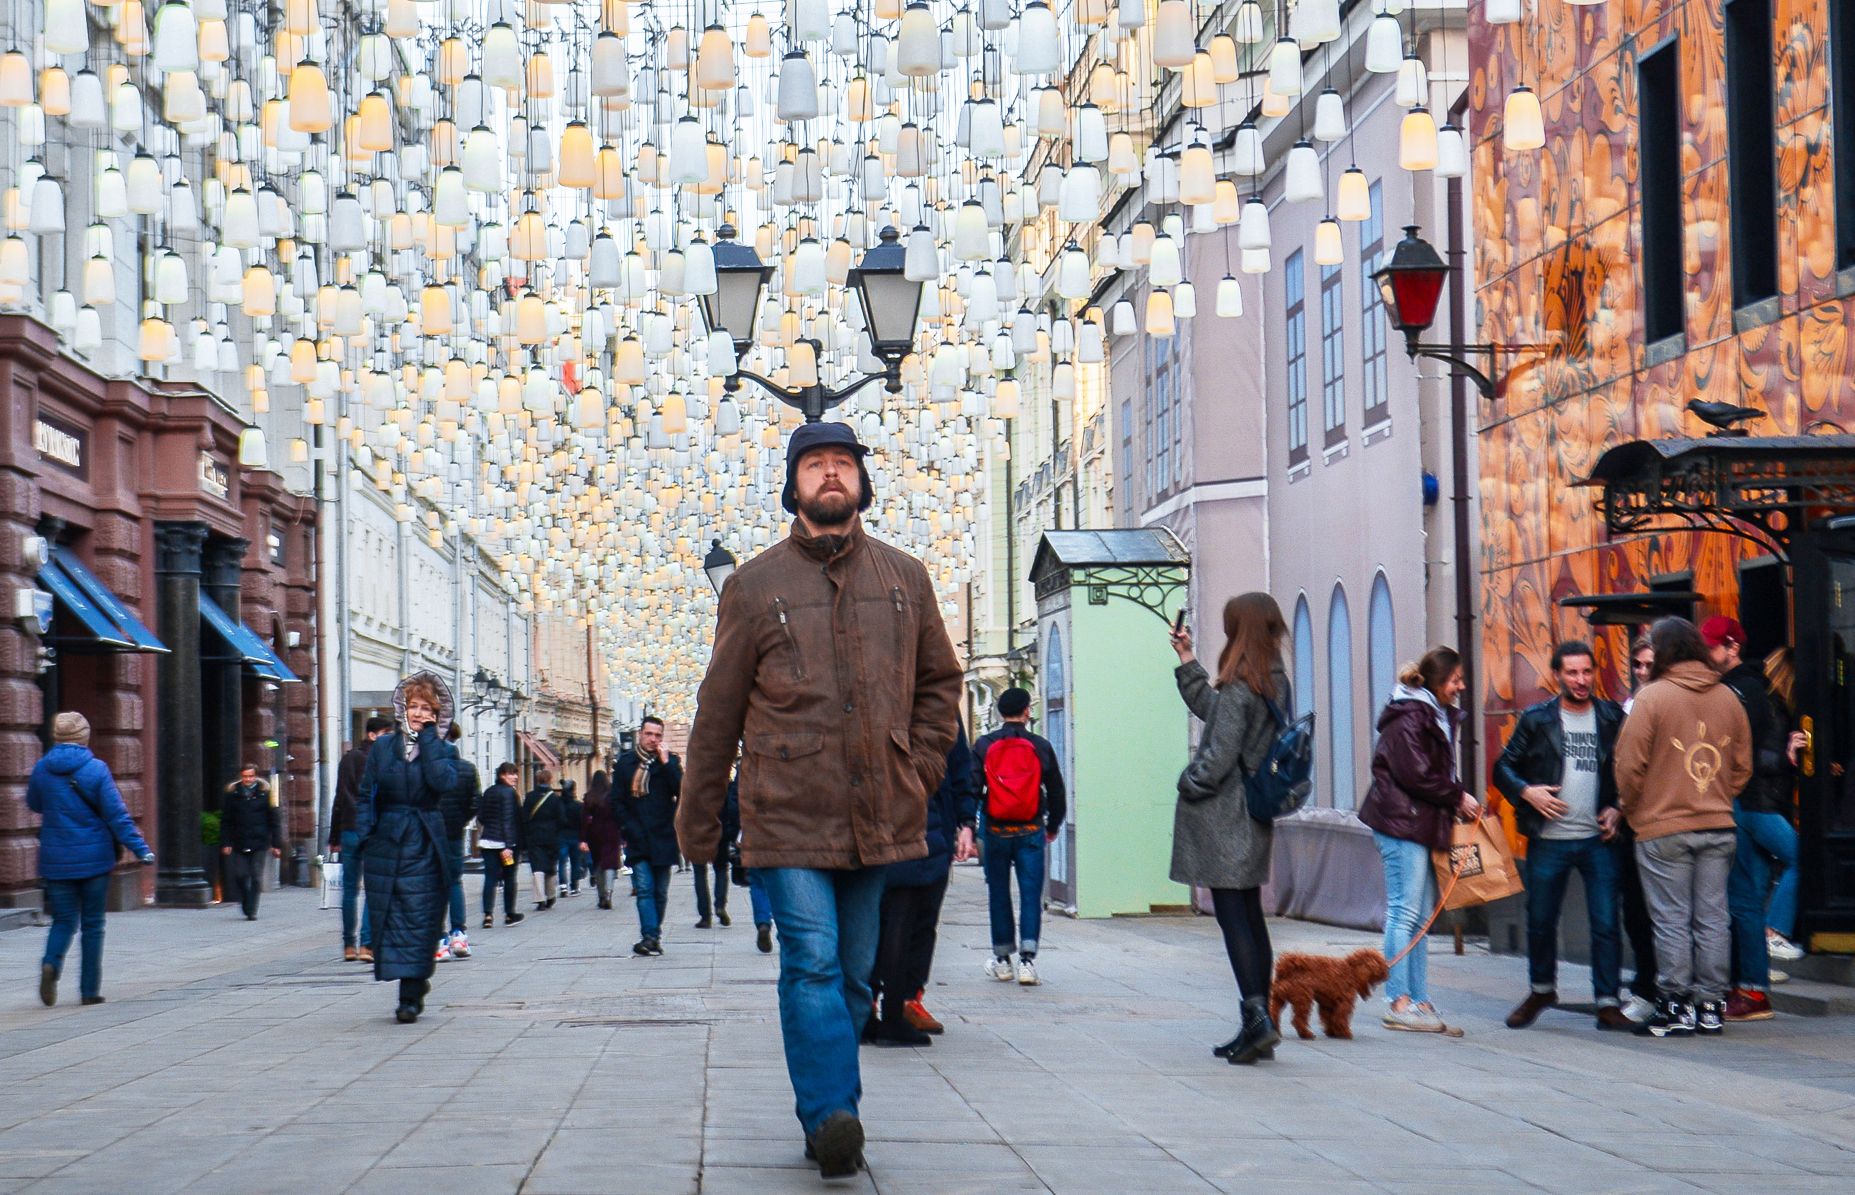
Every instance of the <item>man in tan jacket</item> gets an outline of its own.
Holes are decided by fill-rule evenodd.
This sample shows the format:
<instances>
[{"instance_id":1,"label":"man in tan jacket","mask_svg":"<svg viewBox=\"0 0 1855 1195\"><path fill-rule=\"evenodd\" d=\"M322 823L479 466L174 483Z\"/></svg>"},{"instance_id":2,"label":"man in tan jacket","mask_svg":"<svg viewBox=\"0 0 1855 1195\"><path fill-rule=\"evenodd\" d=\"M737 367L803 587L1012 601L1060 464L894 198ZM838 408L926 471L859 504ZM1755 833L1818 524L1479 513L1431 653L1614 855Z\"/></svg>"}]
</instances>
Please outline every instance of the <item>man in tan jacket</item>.
<instances>
[{"instance_id":1,"label":"man in tan jacket","mask_svg":"<svg viewBox=\"0 0 1855 1195\"><path fill-rule=\"evenodd\" d=\"M1659 972L1657 1010L1637 1032L1657 1037L1722 1033L1731 948L1726 889L1735 849L1734 797L1752 776L1752 746L1747 719L1735 694L1721 684L1701 635L1687 619L1664 618L1649 633L1655 656L1653 679L1638 694L1615 742L1615 771L1622 812L1636 836L1636 852L1655 940Z\"/></svg>"},{"instance_id":2,"label":"man in tan jacket","mask_svg":"<svg viewBox=\"0 0 1855 1195\"><path fill-rule=\"evenodd\" d=\"M807 1150L826 1177L854 1174L861 1160L859 1037L869 1014L885 864L924 857L927 801L939 782L956 729L962 677L926 570L917 560L866 535L858 515L874 499L861 445L846 424L813 423L794 431L788 446L784 507L798 517L789 537L741 567L722 588L712 659L698 697L676 825L683 856L692 860L716 857L719 820L738 743L743 747L738 787L743 861L762 881L779 931L781 970L778 988L784 1046Z\"/></svg>"}]
</instances>

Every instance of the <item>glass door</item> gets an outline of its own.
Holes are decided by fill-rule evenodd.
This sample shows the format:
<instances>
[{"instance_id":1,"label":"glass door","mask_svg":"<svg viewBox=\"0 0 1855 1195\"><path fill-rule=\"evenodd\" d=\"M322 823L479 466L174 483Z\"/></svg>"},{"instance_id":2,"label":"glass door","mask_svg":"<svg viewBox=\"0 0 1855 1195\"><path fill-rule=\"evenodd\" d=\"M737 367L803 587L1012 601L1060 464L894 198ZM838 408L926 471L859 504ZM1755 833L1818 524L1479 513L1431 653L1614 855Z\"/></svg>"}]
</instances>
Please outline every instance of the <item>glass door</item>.
<instances>
[{"instance_id":1,"label":"glass door","mask_svg":"<svg viewBox=\"0 0 1855 1195\"><path fill-rule=\"evenodd\" d=\"M1795 552L1797 722L1810 739L1799 767L1799 810L1801 890L1799 929L1812 950L1855 954L1855 533L1843 531L1799 537Z\"/></svg>"}]
</instances>

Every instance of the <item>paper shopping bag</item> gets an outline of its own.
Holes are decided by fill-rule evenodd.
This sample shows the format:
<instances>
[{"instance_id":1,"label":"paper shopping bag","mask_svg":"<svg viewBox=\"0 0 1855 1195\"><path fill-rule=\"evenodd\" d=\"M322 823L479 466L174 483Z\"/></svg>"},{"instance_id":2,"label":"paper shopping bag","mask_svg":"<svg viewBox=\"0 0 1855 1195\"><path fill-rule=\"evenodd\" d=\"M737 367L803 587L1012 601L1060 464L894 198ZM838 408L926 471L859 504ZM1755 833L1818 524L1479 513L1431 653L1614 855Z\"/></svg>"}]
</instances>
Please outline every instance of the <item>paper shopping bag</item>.
<instances>
[{"instance_id":1,"label":"paper shopping bag","mask_svg":"<svg viewBox=\"0 0 1855 1195\"><path fill-rule=\"evenodd\" d=\"M1453 825L1451 848L1432 852L1439 890L1447 894L1442 906L1446 909L1465 908L1492 902L1521 892L1523 887L1512 852L1498 824L1482 817Z\"/></svg>"}]
</instances>

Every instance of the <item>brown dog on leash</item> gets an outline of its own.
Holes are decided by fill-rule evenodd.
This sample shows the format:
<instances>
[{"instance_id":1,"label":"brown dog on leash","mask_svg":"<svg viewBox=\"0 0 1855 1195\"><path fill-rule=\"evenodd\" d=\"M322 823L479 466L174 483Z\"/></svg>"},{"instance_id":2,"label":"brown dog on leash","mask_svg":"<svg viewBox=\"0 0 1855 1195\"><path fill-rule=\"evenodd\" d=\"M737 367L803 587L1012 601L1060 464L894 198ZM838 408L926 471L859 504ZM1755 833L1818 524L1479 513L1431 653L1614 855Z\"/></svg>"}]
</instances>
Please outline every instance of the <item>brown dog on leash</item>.
<instances>
[{"instance_id":1,"label":"brown dog on leash","mask_svg":"<svg viewBox=\"0 0 1855 1195\"><path fill-rule=\"evenodd\" d=\"M1285 1005L1294 1009L1293 1025L1300 1039L1314 1039L1309 1022L1309 1011L1317 1004L1323 1031L1330 1039L1352 1039L1351 1021L1357 1000L1369 998L1373 987L1387 979L1388 967L1382 952L1372 949L1360 949L1342 958L1291 952L1278 957L1271 991L1270 1016L1280 1026L1280 1014Z\"/></svg>"}]
</instances>

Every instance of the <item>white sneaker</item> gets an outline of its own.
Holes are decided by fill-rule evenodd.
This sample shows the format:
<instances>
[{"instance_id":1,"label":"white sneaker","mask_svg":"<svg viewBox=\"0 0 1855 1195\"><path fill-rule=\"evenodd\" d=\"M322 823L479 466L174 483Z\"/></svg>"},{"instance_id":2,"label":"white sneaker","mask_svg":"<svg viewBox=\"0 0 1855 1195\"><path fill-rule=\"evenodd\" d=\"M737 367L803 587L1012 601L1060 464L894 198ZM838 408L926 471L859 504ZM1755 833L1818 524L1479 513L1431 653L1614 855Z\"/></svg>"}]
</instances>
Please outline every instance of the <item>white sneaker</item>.
<instances>
[{"instance_id":1,"label":"white sneaker","mask_svg":"<svg viewBox=\"0 0 1855 1195\"><path fill-rule=\"evenodd\" d=\"M1655 1011L1655 1003L1632 993L1621 1007L1622 1014L1633 1023L1640 1025L1646 1023Z\"/></svg>"},{"instance_id":2,"label":"white sneaker","mask_svg":"<svg viewBox=\"0 0 1855 1195\"><path fill-rule=\"evenodd\" d=\"M440 941L435 952L435 961L440 962L451 961L452 956L449 946L449 941L446 939Z\"/></svg>"},{"instance_id":3,"label":"white sneaker","mask_svg":"<svg viewBox=\"0 0 1855 1195\"><path fill-rule=\"evenodd\" d=\"M471 954L465 931L459 930L452 933L448 945L451 955L458 959L469 958Z\"/></svg>"},{"instance_id":4,"label":"white sneaker","mask_svg":"<svg viewBox=\"0 0 1855 1195\"><path fill-rule=\"evenodd\" d=\"M1783 935L1768 931L1767 936L1768 953L1771 959L1783 961L1795 961L1805 957L1805 951Z\"/></svg>"},{"instance_id":5,"label":"white sneaker","mask_svg":"<svg viewBox=\"0 0 1855 1195\"><path fill-rule=\"evenodd\" d=\"M1788 973L1777 968L1773 967L1768 969L1768 977L1770 984L1777 985L1788 983L1791 977Z\"/></svg>"},{"instance_id":6,"label":"white sneaker","mask_svg":"<svg viewBox=\"0 0 1855 1195\"><path fill-rule=\"evenodd\" d=\"M1040 982L1033 961L1021 957L1016 966L1016 982L1023 986L1038 986Z\"/></svg>"},{"instance_id":7,"label":"white sneaker","mask_svg":"<svg viewBox=\"0 0 1855 1195\"><path fill-rule=\"evenodd\" d=\"M1016 978L1011 959L995 957L987 961L984 968L987 975L996 980L1008 982Z\"/></svg>"},{"instance_id":8,"label":"white sneaker","mask_svg":"<svg viewBox=\"0 0 1855 1195\"><path fill-rule=\"evenodd\" d=\"M1445 1026L1441 1019L1433 1012L1416 1005L1411 1005L1402 1010L1388 1009L1381 1022L1388 1028L1408 1032L1441 1033Z\"/></svg>"}]
</instances>

